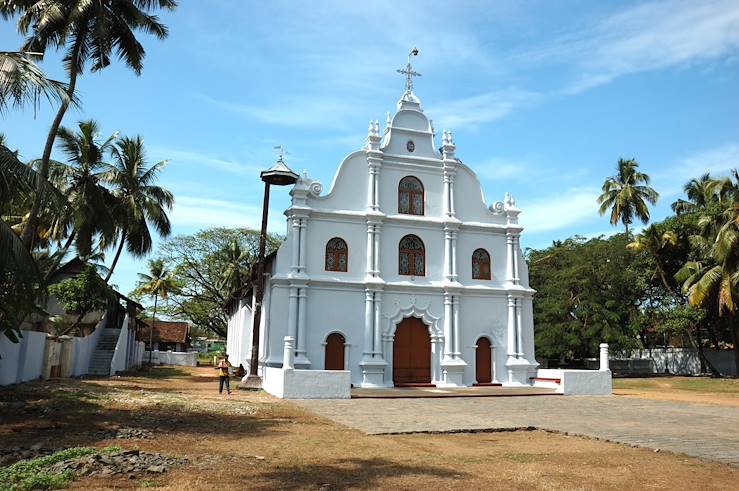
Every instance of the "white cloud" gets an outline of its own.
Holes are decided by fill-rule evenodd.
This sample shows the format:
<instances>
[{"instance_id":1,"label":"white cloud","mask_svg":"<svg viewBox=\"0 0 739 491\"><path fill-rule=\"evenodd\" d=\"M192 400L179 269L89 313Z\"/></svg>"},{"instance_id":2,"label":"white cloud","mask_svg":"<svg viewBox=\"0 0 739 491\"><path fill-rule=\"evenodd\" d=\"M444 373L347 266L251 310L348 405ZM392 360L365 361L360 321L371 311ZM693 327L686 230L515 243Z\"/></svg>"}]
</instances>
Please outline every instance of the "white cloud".
<instances>
[{"instance_id":1,"label":"white cloud","mask_svg":"<svg viewBox=\"0 0 739 491\"><path fill-rule=\"evenodd\" d=\"M169 160L173 163L183 163L192 164L200 166L206 166L227 172L242 175L253 176L257 176L261 170L257 165L246 164L232 160L216 157L212 155L190 150L166 147L151 147L150 152L158 157L164 158Z\"/></svg>"},{"instance_id":2,"label":"white cloud","mask_svg":"<svg viewBox=\"0 0 739 491\"><path fill-rule=\"evenodd\" d=\"M512 160L500 157L493 157L480 162L474 162L469 166L480 176L485 179L494 180L519 179L531 173L531 167L529 163L521 160Z\"/></svg>"},{"instance_id":3,"label":"white cloud","mask_svg":"<svg viewBox=\"0 0 739 491\"><path fill-rule=\"evenodd\" d=\"M685 1L653 2L636 6L610 16L591 27L571 33L541 48L515 55L509 60L536 67L544 63L562 63L571 65L577 74L562 92L572 94L607 83L618 77L638 72L688 64L732 55L739 47L739 3L734 0L713 1Z\"/></svg>"},{"instance_id":4,"label":"white cloud","mask_svg":"<svg viewBox=\"0 0 739 491\"><path fill-rule=\"evenodd\" d=\"M475 126L501 119L520 106L536 101L542 96L538 93L520 90L515 88L504 91L489 92L472 97L451 101L429 108L427 112L434 115L434 120L437 126L452 129L457 129L467 126Z\"/></svg>"},{"instance_id":5,"label":"white cloud","mask_svg":"<svg viewBox=\"0 0 739 491\"><path fill-rule=\"evenodd\" d=\"M674 196L681 194L683 185L689 180L700 176L705 173L710 173L714 176L725 174L730 170L739 167L739 143L731 142L690 155L681 159L667 171L654 174L654 186L660 193L662 198Z\"/></svg>"},{"instance_id":6,"label":"white cloud","mask_svg":"<svg viewBox=\"0 0 739 491\"><path fill-rule=\"evenodd\" d=\"M580 188L573 188L561 193L555 193L530 202L517 204L523 211L520 218L520 222L525 228L527 232L538 232L555 230L598 217L598 207L596 201L600 193L593 187L584 187Z\"/></svg>"},{"instance_id":7,"label":"white cloud","mask_svg":"<svg viewBox=\"0 0 739 491\"><path fill-rule=\"evenodd\" d=\"M170 218L175 227L246 227L254 229L259 229L261 225L261 207L229 201L188 196L177 196ZM269 232L285 234L285 222L280 210L270 209L268 226Z\"/></svg>"}]
</instances>

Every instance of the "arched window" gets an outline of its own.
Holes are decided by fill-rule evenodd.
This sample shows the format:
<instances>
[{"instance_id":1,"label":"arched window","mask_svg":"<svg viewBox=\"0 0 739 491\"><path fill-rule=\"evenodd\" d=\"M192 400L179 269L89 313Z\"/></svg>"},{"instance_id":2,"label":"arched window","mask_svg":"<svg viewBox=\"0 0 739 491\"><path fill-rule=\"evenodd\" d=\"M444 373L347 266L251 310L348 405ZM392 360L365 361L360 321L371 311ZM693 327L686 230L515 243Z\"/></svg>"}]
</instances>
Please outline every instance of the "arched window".
<instances>
[{"instance_id":1,"label":"arched window","mask_svg":"<svg viewBox=\"0 0 739 491\"><path fill-rule=\"evenodd\" d=\"M332 271L347 272L348 262L348 247L345 241L340 238L336 237L329 240L326 245L325 262L325 271Z\"/></svg>"},{"instance_id":2,"label":"arched window","mask_svg":"<svg viewBox=\"0 0 739 491\"><path fill-rule=\"evenodd\" d=\"M406 235L399 241L399 274L404 275L425 276L425 248L421 239L414 235Z\"/></svg>"},{"instance_id":3,"label":"arched window","mask_svg":"<svg viewBox=\"0 0 739 491\"><path fill-rule=\"evenodd\" d=\"M491 266L490 255L485 249L479 248L473 252L472 259L472 278L476 279L491 280Z\"/></svg>"},{"instance_id":4,"label":"arched window","mask_svg":"<svg viewBox=\"0 0 739 491\"><path fill-rule=\"evenodd\" d=\"M400 180L398 194L398 212L401 214L424 215L424 189L420 180L412 176L407 176Z\"/></svg>"}]
</instances>

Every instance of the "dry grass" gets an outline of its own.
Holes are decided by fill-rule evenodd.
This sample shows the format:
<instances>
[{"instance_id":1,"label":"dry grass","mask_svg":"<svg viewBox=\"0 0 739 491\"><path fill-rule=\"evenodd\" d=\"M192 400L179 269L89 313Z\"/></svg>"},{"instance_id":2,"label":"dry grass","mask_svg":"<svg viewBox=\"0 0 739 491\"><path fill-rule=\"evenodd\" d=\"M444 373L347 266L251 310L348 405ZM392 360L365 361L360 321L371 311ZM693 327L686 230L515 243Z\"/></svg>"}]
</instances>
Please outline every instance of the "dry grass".
<instances>
[{"instance_id":1,"label":"dry grass","mask_svg":"<svg viewBox=\"0 0 739 491\"><path fill-rule=\"evenodd\" d=\"M614 394L618 395L653 399L721 405L739 407L739 378L682 377L671 376L669 377L634 378L621 378L613 380Z\"/></svg>"},{"instance_id":2,"label":"dry grass","mask_svg":"<svg viewBox=\"0 0 739 491\"><path fill-rule=\"evenodd\" d=\"M219 397L213 369L189 369L185 374L155 369L150 376L135 376L102 380L38 382L0 391L0 447L41 443L47 446L89 445L99 447L114 443L123 447L187 456L193 464L155 477L101 479L87 478L76 481L74 486L92 489L155 487L162 489L483 489L633 489L658 488L732 489L739 480L739 470L725 465L682 456L537 431L526 432L432 435L368 436L320 418L295 405L260 393L236 391L232 398ZM119 426L143 428L158 432L162 437L155 440L99 440L94 430Z\"/></svg>"}]
</instances>

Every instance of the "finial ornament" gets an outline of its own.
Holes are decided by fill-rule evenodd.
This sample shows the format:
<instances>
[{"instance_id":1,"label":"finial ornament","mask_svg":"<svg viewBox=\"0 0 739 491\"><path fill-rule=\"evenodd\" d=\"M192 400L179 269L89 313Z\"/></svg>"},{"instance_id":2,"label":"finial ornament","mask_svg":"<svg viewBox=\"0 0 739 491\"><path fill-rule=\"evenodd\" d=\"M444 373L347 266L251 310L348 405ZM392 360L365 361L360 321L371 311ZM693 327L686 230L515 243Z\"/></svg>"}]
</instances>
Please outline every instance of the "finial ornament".
<instances>
[{"instance_id":1,"label":"finial ornament","mask_svg":"<svg viewBox=\"0 0 739 491\"><path fill-rule=\"evenodd\" d=\"M406 84L405 93L413 93L413 77L417 76L421 76L421 74L414 71L411 62L411 56L418 56L419 50L415 47L408 53L408 61L407 66L403 69L399 69L395 71L406 76Z\"/></svg>"},{"instance_id":2,"label":"finial ornament","mask_svg":"<svg viewBox=\"0 0 739 491\"><path fill-rule=\"evenodd\" d=\"M286 151L283 145L278 145L273 147L276 150L278 150L278 161L283 162L284 162L284 156L289 154L290 153Z\"/></svg>"}]
</instances>

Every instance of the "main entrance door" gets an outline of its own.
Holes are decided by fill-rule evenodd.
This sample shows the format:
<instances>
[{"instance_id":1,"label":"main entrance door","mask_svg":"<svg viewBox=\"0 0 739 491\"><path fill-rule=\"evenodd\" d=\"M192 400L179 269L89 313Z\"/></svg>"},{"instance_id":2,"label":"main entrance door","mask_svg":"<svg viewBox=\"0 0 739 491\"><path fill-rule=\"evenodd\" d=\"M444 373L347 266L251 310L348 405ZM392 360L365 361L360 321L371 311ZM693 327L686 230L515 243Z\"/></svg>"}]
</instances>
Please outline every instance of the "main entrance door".
<instances>
[{"instance_id":1,"label":"main entrance door","mask_svg":"<svg viewBox=\"0 0 739 491\"><path fill-rule=\"evenodd\" d=\"M477 340L476 355L476 380L478 384L488 384L492 381L491 358L491 344L488 338L482 337Z\"/></svg>"},{"instance_id":2,"label":"main entrance door","mask_svg":"<svg viewBox=\"0 0 739 491\"><path fill-rule=\"evenodd\" d=\"M343 335L339 333L333 333L326 339L325 356L325 370L344 370L345 368L344 356L345 348L345 339Z\"/></svg>"},{"instance_id":3,"label":"main entrance door","mask_svg":"<svg viewBox=\"0 0 739 491\"><path fill-rule=\"evenodd\" d=\"M393 381L395 385L412 384L431 384L431 343L428 328L421 319L410 317L400 322L397 326L394 339L393 354Z\"/></svg>"}]
</instances>

